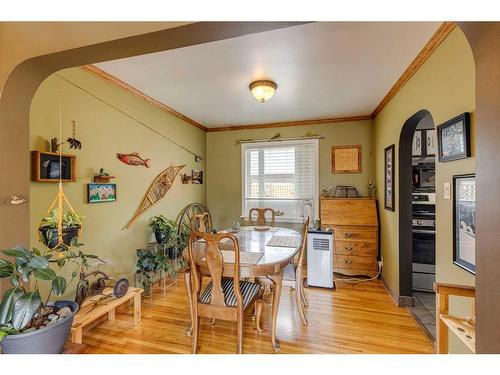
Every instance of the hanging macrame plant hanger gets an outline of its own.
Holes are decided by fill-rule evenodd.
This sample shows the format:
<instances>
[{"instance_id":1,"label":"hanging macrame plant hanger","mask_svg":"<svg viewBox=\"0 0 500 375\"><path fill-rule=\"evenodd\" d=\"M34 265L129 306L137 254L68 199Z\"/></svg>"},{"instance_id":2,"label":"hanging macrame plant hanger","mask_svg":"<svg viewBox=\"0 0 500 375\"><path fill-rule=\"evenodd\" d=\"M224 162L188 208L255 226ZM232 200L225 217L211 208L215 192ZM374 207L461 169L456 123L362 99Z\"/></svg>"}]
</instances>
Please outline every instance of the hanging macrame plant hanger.
<instances>
[{"instance_id":1,"label":"hanging macrame plant hanger","mask_svg":"<svg viewBox=\"0 0 500 375\"><path fill-rule=\"evenodd\" d=\"M64 192L62 180L62 147L59 147L58 153L59 155L59 171L58 192L47 211L47 215L50 215L56 208L57 216L57 243L54 243L49 236L43 234L42 230L44 222L43 219L40 221L39 228L40 241L48 248L52 250L56 249L63 250L68 250L72 247L73 243L65 243L63 227L64 207L65 202L70 212L76 215L76 213L66 196ZM62 139L62 82L60 79L59 84L59 139ZM82 225L80 224L77 231L76 237L80 236L82 229ZM47 233L52 233L49 226Z\"/></svg>"}]
</instances>

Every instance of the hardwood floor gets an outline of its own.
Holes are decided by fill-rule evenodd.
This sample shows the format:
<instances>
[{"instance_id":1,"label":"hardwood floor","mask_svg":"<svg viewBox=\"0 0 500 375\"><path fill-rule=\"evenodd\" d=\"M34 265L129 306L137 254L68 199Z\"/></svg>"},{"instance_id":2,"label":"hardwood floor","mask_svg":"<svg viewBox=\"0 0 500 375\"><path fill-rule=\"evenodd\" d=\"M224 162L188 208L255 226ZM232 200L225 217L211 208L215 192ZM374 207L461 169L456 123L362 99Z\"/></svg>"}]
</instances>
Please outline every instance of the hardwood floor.
<instances>
[{"instance_id":1,"label":"hardwood floor","mask_svg":"<svg viewBox=\"0 0 500 375\"><path fill-rule=\"evenodd\" d=\"M396 307L380 281L371 281L355 285L338 281L336 292L314 288L305 288L310 306L305 309L309 325L303 326L295 305L294 295L289 288L284 288L279 311L277 333L281 346L280 354L293 353L433 353L432 345L418 327L405 308ZM84 353L191 353L191 337L186 336L184 330L189 324L189 311L182 276L176 286L171 287L165 296L159 291L154 294L152 304L147 298L143 300L142 325L138 330L133 328L132 305L117 311L115 321L105 321L83 334ZM217 321L216 326L211 326L209 321L202 319L200 333L200 353L236 353L236 325L229 322ZM245 318L243 353L273 353L270 340L270 323L271 315L270 296L266 296L262 318L264 333L259 334L250 315Z\"/></svg>"}]
</instances>

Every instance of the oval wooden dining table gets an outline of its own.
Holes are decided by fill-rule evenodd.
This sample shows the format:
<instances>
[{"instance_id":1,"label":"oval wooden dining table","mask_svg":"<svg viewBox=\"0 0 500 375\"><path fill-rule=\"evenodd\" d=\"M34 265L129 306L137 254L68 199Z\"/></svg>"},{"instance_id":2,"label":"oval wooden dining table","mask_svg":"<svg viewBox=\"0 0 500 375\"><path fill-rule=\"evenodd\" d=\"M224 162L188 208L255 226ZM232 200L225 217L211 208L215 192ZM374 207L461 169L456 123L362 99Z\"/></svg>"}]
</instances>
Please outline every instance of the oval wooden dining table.
<instances>
[{"instance_id":1,"label":"oval wooden dining table","mask_svg":"<svg viewBox=\"0 0 500 375\"><path fill-rule=\"evenodd\" d=\"M272 346L275 351L279 351L280 347L276 335L276 329L279 306L282 288L283 274L284 268L293 261L301 246L301 235L296 231L287 228L275 227L271 227L268 231L256 230L254 226L250 227L243 226L237 233L233 233L238 239L240 247L240 253L247 252L263 254L257 262L253 255L244 256L240 255L240 264L241 278L266 277L270 279L273 283L274 288L272 302L271 339ZM201 241L196 241L193 247L193 255L196 260L199 271L202 276L210 276L209 270L204 257L204 249L205 243ZM293 247L277 246L267 245L273 236L278 236L295 237L297 241L289 241L294 243ZM189 266L185 273L185 280L190 310L191 320L193 320L192 289L192 276ZM224 263L223 276L229 277L233 277L233 266L234 260ZM228 240L226 243L222 242L220 246L221 250L231 250L232 246ZM187 248L183 252L183 258L188 259ZM185 331L189 336L192 332L192 326ZM222 232L231 232L231 230L226 230Z\"/></svg>"}]
</instances>

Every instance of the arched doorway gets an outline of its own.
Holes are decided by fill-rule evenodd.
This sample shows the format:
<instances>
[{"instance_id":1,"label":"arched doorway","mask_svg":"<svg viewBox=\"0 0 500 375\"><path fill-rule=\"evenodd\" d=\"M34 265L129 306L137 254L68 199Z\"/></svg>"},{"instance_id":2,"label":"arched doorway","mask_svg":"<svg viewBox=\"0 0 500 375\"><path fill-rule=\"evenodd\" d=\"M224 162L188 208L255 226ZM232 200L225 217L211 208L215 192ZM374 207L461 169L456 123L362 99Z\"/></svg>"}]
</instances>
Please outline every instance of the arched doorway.
<instances>
[{"instance_id":1,"label":"arched doorway","mask_svg":"<svg viewBox=\"0 0 500 375\"><path fill-rule=\"evenodd\" d=\"M423 119L428 118L433 122L430 112L424 109L419 111L406 120L401 131L399 142L398 160L399 160L398 174L399 178L399 280L399 284L400 296L412 298L412 290L413 288L412 275L413 240L412 229L412 195L413 191L412 176L412 164L413 160L412 149L414 135L418 125Z\"/></svg>"}]
</instances>

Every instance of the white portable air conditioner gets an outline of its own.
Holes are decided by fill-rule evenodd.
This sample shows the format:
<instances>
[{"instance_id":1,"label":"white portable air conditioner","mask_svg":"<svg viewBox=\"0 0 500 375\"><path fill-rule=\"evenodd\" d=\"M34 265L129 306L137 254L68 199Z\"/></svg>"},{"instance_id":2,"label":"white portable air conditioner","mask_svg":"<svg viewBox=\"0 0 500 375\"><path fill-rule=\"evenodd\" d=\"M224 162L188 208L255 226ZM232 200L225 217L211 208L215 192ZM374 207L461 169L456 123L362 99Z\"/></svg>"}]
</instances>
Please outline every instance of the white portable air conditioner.
<instances>
[{"instance_id":1,"label":"white portable air conditioner","mask_svg":"<svg viewBox=\"0 0 500 375\"><path fill-rule=\"evenodd\" d=\"M333 244L333 235L332 231L325 231L313 229L308 231L307 250L307 285L328 288L334 288L333 273L333 262L332 258Z\"/></svg>"}]
</instances>

